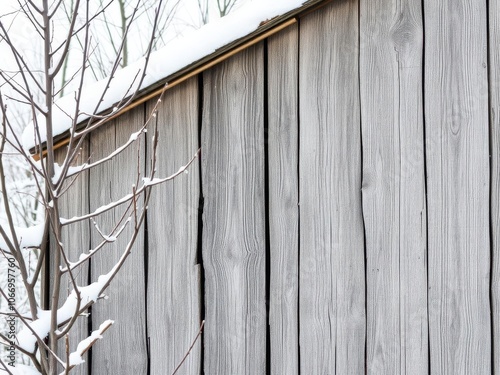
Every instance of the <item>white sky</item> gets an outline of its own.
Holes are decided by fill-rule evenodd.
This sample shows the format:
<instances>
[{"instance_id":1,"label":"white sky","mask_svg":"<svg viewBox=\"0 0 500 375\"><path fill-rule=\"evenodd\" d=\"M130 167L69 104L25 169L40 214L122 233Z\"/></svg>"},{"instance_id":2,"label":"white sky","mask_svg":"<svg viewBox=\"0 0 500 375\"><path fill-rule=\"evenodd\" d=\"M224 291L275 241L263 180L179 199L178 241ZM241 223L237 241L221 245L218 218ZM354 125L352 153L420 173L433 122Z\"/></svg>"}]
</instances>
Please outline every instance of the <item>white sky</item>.
<instances>
[{"instance_id":1,"label":"white sky","mask_svg":"<svg viewBox=\"0 0 500 375\"><path fill-rule=\"evenodd\" d=\"M18 15L13 14L4 16L19 9L18 0L1 0L0 15L3 22L11 27L10 34L13 40L26 55L41 55L37 43L41 45L40 39L27 20ZM167 33L162 35L162 39L171 40L177 36L198 28L201 26L200 14L198 9L197 0L180 0L179 4L176 10L175 17L167 30ZM0 43L0 69L5 69L14 66L10 58L8 46L4 43ZM218 18L216 4L216 0L207 0L211 3L210 12L210 20ZM144 49L138 46L147 44L146 39L138 40L135 33L135 37L130 42L133 47L139 47L134 49ZM119 12L117 4L111 4L108 14L111 16L116 15L115 20L117 24ZM94 34L93 38L99 40L105 41L107 36L103 28L102 34ZM164 6L170 7L178 0L163 0ZM236 9L245 2L250 0L239 0L234 9ZM100 0L93 0L93 4L98 4ZM130 0L129 4L135 4L136 0ZM148 21L141 17L140 22ZM139 22L138 27L142 28ZM67 4L70 0L65 0Z\"/></svg>"}]
</instances>

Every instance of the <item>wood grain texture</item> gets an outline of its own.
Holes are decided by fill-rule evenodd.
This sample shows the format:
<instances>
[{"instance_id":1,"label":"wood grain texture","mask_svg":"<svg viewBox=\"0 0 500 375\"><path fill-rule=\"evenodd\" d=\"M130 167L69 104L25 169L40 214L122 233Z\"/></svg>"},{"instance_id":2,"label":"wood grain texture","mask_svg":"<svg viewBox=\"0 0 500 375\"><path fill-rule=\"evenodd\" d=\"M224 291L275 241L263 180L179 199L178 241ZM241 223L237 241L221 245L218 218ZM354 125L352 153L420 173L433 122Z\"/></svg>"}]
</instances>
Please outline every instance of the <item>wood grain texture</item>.
<instances>
[{"instance_id":1,"label":"wood grain texture","mask_svg":"<svg viewBox=\"0 0 500 375\"><path fill-rule=\"evenodd\" d=\"M299 303L300 323L300 362L301 374L359 374L365 371L365 291L363 229L361 203L361 155L358 62L358 0L332 2L326 7L303 18L300 25L299 72L300 143L299 160L300 234L299 276L300 280Z\"/></svg>"},{"instance_id":2,"label":"wood grain texture","mask_svg":"<svg viewBox=\"0 0 500 375\"><path fill-rule=\"evenodd\" d=\"M425 15L425 63L424 82L427 176L429 259L429 308L430 368L432 374L487 374L491 372L491 335L489 289L490 255L489 206L488 109L486 7L486 1L472 3L462 0L425 0L424 5Z\"/></svg>"},{"instance_id":3,"label":"wood grain texture","mask_svg":"<svg viewBox=\"0 0 500 375\"><path fill-rule=\"evenodd\" d=\"M206 374L265 374L266 356L265 256L264 140L263 98L264 94L264 65L263 46L261 42L204 73L204 97L202 135L202 188L205 201L202 242L206 281L205 309L206 313L204 362Z\"/></svg>"},{"instance_id":4,"label":"wood grain texture","mask_svg":"<svg viewBox=\"0 0 500 375\"><path fill-rule=\"evenodd\" d=\"M366 239L367 329L367 374L426 374L428 370L427 273L426 227L423 112L422 83L423 34L421 6L420 2L388 0L373 1L360 0L360 84L363 161L363 178L362 197Z\"/></svg>"},{"instance_id":5,"label":"wood grain texture","mask_svg":"<svg viewBox=\"0 0 500 375\"><path fill-rule=\"evenodd\" d=\"M491 298L492 308L493 360L494 358L493 369L495 374L500 373L500 1L496 0L489 0L489 28L488 32L489 40L489 83L490 105L489 112L491 143L491 206L492 252Z\"/></svg>"},{"instance_id":6,"label":"wood grain texture","mask_svg":"<svg viewBox=\"0 0 500 375\"><path fill-rule=\"evenodd\" d=\"M109 298L98 302L92 309L92 330L97 329L102 322L110 318L116 322L95 345L92 351L92 374L111 374L136 375L147 374L145 290L144 253L144 234L141 229L130 255L105 293ZM90 175L90 205L92 211L105 204L115 201L132 192L132 185L137 183L139 170L144 176L144 137L141 137L141 147L139 152L136 143L109 162L92 169ZM140 106L104 127L92 133L90 139L90 149L92 160L96 160L110 153L128 140L131 133L138 130L144 122L144 106ZM132 234L134 223L133 219L118 239L105 247L91 259L91 280L95 282L100 275L107 274L116 263L123 252ZM102 232L109 235L127 208L125 204L98 217L96 220ZM95 246L103 239L93 227L91 233L91 245Z\"/></svg>"},{"instance_id":7,"label":"wood grain texture","mask_svg":"<svg viewBox=\"0 0 500 375\"><path fill-rule=\"evenodd\" d=\"M75 181L71 177L66 185L69 189L59 198L59 208L61 217L68 218L84 214L89 212L89 172L87 171L80 174ZM87 221L83 221L62 228L61 239L69 261L74 262L78 261L81 254L87 254L90 249L90 223ZM69 342L70 352L76 351L78 343L89 336L88 323L88 317L82 316L77 319L74 326L69 333ZM87 261L72 272L75 278L78 286L84 286L88 285L88 271L89 265ZM66 273L62 278L61 285L61 306L75 287ZM72 165L82 165L88 161L89 149L89 143L87 138L84 142L77 159ZM86 362L74 368L71 372L73 374L84 375L88 374L88 354L86 353L83 358ZM55 157L59 164L63 163L67 149L66 147L56 151ZM59 354L62 358L66 358L65 339L60 342L59 349Z\"/></svg>"},{"instance_id":8,"label":"wood grain texture","mask_svg":"<svg viewBox=\"0 0 500 375\"><path fill-rule=\"evenodd\" d=\"M180 176L171 181L154 188L149 204L148 217L148 275L147 298L148 332L150 347L150 364L151 374L171 374L181 361L199 331L201 320L200 270L197 261L198 216L200 192L199 163L197 159L189 168L188 173ZM156 117L158 124L159 140L157 155L156 177L164 177L174 173L191 159L198 149L198 89L197 78L193 78L182 85L167 92L163 98ZM201 363L201 340L199 340L177 374L199 374ZM153 151L152 138L155 124L148 126L148 170ZM158 99L153 99L148 103L146 113L150 115Z\"/></svg>"},{"instance_id":9,"label":"wood grain texture","mask_svg":"<svg viewBox=\"0 0 500 375\"><path fill-rule=\"evenodd\" d=\"M270 290L269 295L270 313L269 320L271 356L271 374L298 374L298 223L298 74L298 26L294 25L268 40L268 170L269 204L270 272Z\"/></svg>"}]
</instances>

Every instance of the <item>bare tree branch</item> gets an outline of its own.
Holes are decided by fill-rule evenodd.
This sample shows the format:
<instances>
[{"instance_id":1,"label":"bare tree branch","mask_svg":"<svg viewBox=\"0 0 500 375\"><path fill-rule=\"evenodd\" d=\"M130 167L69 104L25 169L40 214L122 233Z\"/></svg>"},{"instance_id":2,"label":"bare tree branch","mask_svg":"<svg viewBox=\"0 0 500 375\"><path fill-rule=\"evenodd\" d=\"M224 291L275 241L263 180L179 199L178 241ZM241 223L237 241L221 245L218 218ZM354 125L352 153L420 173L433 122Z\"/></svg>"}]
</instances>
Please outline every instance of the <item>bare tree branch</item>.
<instances>
[{"instance_id":1,"label":"bare tree branch","mask_svg":"<svg viewBox=\"0 0 500 375\"><path fill-rule=\"evenodd\" d=\"M60 221L61 225L64 226L95 217L99 215L123 204L132 201L138 195L148 191L151 186L158 185L171 180L185 172L187 169L194 161L199 155L199 150L191 159L187 164L181 167L178 171L173 174L169 176L164 178L148 179L144 179L144 184L134 192L123 197L116 201L110 203L104 206L99 207L98 209L91 213L84 215L80 216L76 216L72 218L68 219L61 218Z\"/></svg>"},{"instance_id":2,"label":"bare tree branch","mask_svg":"<svg viewBox=\"0 0 500 375\"><path fill-rule=\"evenodd\" d=\"M91 22L100 19L109 20L105 12L112 2L105 4L101 1L99 9L91 14L89 1L75 0L69 12L64 0L40 0L38 5L32 0L18 0L22 12L43 40L43 69L39 72L30 68L31 60L24 57L9 37L9 28L0 23L0 31L17 65L17 71L0 71L3 87L13 95L6 96L15 104L28 106L33 123L33 139L40 162L34 162L24 149L10 119L12 115L3 104L4 94L0 91L2 122L0 137L0 172L1 198L8 218L7 225L0 226L0 235L7 249L0 249L1 255L14 257L16 264L16 272L28 294L20 311L30 311L31 321L18 310L12 316L18 317L25 326L23 333L28 333L28 346L18 343L16 347L31 358L35 367L43 374L60 373L59 368L63 365L63 373L68 373L73 368L68 337L78 318L103 297L104 292L121 269L131 251L144 223L153 186L166 182L185 172L198 155L199 150L189 162L172 175L164 178L156 178L156 150L158 146L158 131L154 129L152 168L148 176L144 179L141 171L143 150L137 149L137 172L131 183L131 193L114 202L106 202L92 213L76 212L73 218L66 220L60 217L62 203L61 198L86 171L111 161L142 138L155 115L163 96L162 92L151 113L140 128L121 146L99 160L92 160L90 155L83 165L75 167L87 136L93 129L114 117L135 98L144 81L152 52L163 36L156 36L158 29L165 27L172 19L173 11L168 12L161 2L134 0L136 6L129 9L126 1L119 0L120 22L116 29L105 28L110 36L116 32L121 36L120 44L112 42L116 54L103 90L91 111L82 105L85 77L95 51L103 46L93 42L91 36ZM4 157L10 156L11 146L25 161L26 173L35 177L29 189L37 189L37 193L29 193L45 211L42 241L28 250L26 243L20 240L12 219L16 211L25 210L28 206L10 205L5 172ZM128 36L137 17L143 15L148 16L155 3L151 34L142 66L116 105L116 110L110 113L98 113L120 66L127 66L130 56ZM119 257L107 273L90 285L77 286L77 268L118 238L126 240L126 245L121 248ZM74 263L65 243L64 227L91 219L94 223L93 229L101 238ZM56 154L54 150L54 134L60 114L68 116L71 122L69 143L65 154ZM48 241L50 235L51 284L46 289L50 299L49 304L39 302L35 293L35 286L49 254ZM76 71L67 69L72 39L76 38L82 49L81 65ZM69 107L55 103L54 98L65 90L71 81L77 85L73 105ZM111 229L102 230L97 223L100 214L119 207ZM67 14L68 22L65 41L60 44L54 22L63 14ZM72 292L65 301L62 280L67 280ZM75 353L82 354L95 343L96 338L89 338L88 346ZM78 120L84 115L89 117L81 125ZM56 157L65 157L60 166L56 162ZM34 263L28 254L39 254ZM61 75L63 79L59 88L55 86ZM181 0L175 0L173 6L174 11ZM81 16L85 5L85 17ZM35 347L31 353L31 342ZM19 189L25 183L18 183ZM92 291L92 299L87 298ZM44 324L50 320L50 326Z\"/></svg>"},{"instance_id":3,"label":"bare tree branch","mask_svg":"<svg viewBox=\"0 0 500 375\"><path fill-rule=\"evenodd\" d=\"M179 364L175 369L172 375L175 375L181 367L191 352L194 346L201 335L204 327L205 321L203 320L201 324L200 328L197 335L196 336L187 352Z\"/></svg>"},{"instance_id":4,"label":"bare tree branch","mask_svg":"<svg viewBox=\"0 0 500 375\"><path fill-rule=\"evenodd\" d=\"M62 54L59 60L54 67L49 73L50 76L53 77L58 73L63 64L66 59L71 41L71 36L74 30L77 18L80 0L76 0L76 2L73 13L70 26L69 25L68 35L63 49ZM52 58L53 53L49 54Z\"/></svg>"}]
</instances>

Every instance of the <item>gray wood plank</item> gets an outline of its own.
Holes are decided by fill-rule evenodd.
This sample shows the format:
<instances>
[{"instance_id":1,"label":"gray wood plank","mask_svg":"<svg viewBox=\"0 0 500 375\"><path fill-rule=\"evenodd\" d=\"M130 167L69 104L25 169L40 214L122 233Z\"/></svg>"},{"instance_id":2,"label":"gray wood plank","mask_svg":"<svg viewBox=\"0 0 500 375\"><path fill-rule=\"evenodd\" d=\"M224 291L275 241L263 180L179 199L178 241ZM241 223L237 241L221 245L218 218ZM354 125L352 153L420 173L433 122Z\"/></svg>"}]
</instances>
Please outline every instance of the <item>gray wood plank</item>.
<instances>
[{"instance_id":1,"label":"gray wood plank","mask_svg":"<svg viewBox=\"0 0 500 375\"><path fill-rule=\"evenodd\" d=\"M493 350L493 369L495 374L500 373L500 46L500 2L497 0L489 0L489 7L489 82L490 104L489 112L490 116L491 151L491 212L492 244L492 280L491 287Z\"/></svg>"},{"instance_id":2,"label":"gray wood plank","mask_svg":"<svg viewBox=\"0 0 500 375\"><path fill-rule=\"evenodd\" d=\"M300 362L301 374L359 374L365 372L365 285L363 228L361 204L361 156L358 60L358 0L349 1L333 2L320 10L301 19L299 49L300 150L299 155L300 239L299 300L300 328Z\"/></svg>"},{"instance_id":3,"label":"gray wood plank","mask_svg":"<svg viewBox=\"0 0 500 375\"><path fill-rule=\"evenodd\" d=\"M266 350L265 260L264 144L263 87L263 45L259 43L204 73L204 100L202 134L202 186L205 203L203 215L203 234L202 242L206 281L205 309L206 315L204 354L206 374L265 374Z\"/></svg>"},{"instance_id":4,"label":"gray wood plank","mask_svg":"<svg viewBox=\"0 0 500 375\"><path fill-rule=\"evenodd\" d=\"M472 7L469 1L459 0L425 0L424 4L425 28L425 63L424 82L427 177L429 264L429 308L430 364L432 374L486 374L491 372L491 339L489 287L490 257L488 119L486 1L476 2Z\"/></svg>"},{"instance_id":5,"label":"gray wood plank","mask_svg":"<svg viewBox=\"0 0 500 375\"><path fill-rule=\"evenodd\" d=\"M367 329L367 374L426 374L428 370L427 272L426 221L424 169L422 76L423 36L421 2L388 0L374 1L362 0L360 4L360 85L363 156L363 178L362 197L366 239Z\"/></svg>"},{"instance_id":6,"label":"gray wood plank","mask_svg":"<svg viewBox=\"0 0 500 375\"><path fill-rule=\"evenodd\" d=\"M151 374L169 374L173 372L188 350L200 327L201 319L200 271L197 261L198 214L200 193L199 164L197 159L189 168L188 174L183 174L172 181L154 188L149 204L148 217L148 276L147 297L148 335L150 342L150 364ZM198 89L197 78L193 78L179 86L166 92L158 109L156 119L158 123L159 141L157 152L157 177L164 177L172 174L189 161L198 149ZM201 340L199 340L177 374L199 374L201 362ZM152 140L154 123L148 126L148 162L152 156ZM148 103L146 114L151 113L157 101L156 97Z\"/></svg>"},{"instance_id":7,"label":"gray wood plank","mask_svg":"<svg viewBox=\"0 0 500 375\"><path fill-rule=\"evenodd\" d=\"M66 192L60 197L59 202L60 213L61 217L68 218L89 212L89 172L87 171L80 174L73 183L71 178L68 183L72 183ZM88 253L90 246L90 225L88 221L83 221L62 228L61 239L70 262L77 262L81 254ZM69 334L69 340L70 352L75 351L79 342L88 337L88 318L82 315L75 323ZM88 263L84 263L72 272L75 278L78 286L84 286L88 285ZM67 274L62 276L61 289L61 306L74 288L73 284ZM89 149L89 144L88 139L84 141L78 159L72 164L77 165L82 165L88 161ZM84 375L88 374L88 354L86 353L83 358L86 362L74 368L71 373ZM68 147L65 147L56 151L56 161L62 165ZM66 359L65 341L63 338L59 347L61 358Z\"/></svg>"},{"instance_id":8,"label":"gray wood plank","mask_svg":"<svg viewBox=\"0 0 500 375\"><path fill-rule=\"evenodd\" d=\"M111 318L115 323L95 345L92 351L92 374L112 374L135 375L146 374L147 370L145 290L144 253L144 234L142 230L138 235L131 253L119 273L105 293L109 298L98 302L92 309L92 330L97 329L102 322ZM90 205L92 211L104 204L117 200L127 194L132 193L132 185L137 183L139 168L142 178L144 171L144 139L142 136L141 163L138 167L138 157L137 144L120 154L111 161L92 169L90 173ZM131 133L140 128L144 119L144 106L140 106L90 134L90 150L93 161L107 155L128 140ZM108 273L118 260L133 230L133 219L121 236L94 256L91 263L91 280L95 282L100 275ZM121 206L100 216L96 220L103 233L109 234L127 207ZM93 227L91 237L93 247L103 239Z\"/></svg>"},{"instance_id":9,"label":"gray wood plank","mask_svg":"<svg viewBox=\"0 0 500 375\"><path fill-rule=\"evenodd\" d=\"M271 356L271 374L298 374L298 203L298 33L298 25L294 25L268 39L268 161L269 211L270 263L269 319Z\"/></svg>"}]
</instances>

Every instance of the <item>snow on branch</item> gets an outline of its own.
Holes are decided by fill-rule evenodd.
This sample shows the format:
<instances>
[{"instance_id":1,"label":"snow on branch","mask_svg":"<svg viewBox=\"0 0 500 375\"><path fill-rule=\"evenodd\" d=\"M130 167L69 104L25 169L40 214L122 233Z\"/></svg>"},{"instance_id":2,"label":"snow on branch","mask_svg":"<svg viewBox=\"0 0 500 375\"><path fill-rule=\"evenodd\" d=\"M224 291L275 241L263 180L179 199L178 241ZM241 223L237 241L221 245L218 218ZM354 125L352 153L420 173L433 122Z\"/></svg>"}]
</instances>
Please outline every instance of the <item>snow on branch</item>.
<instances>
[{"instance_id":1,"label":"snow on branch","mask_svg":"<svg viewBox=\"0 0 500 375\"><path fill-rule=\"evenodd\" d=\"M166 182L173 179L183 173L188 171L187 169L199 155L199 149L197 152L187 164L183 166L175 173L167 177L163 178L143 178L143 185L139 188L134 190L134 192L126 195L118 200L102 206L97 209L93 212L86 215L72 217L71 219L60 218L60 224L64 226L97 216L112 209L130 201L136 197L144 192L146 188Z\"/></svg>"},{"instance_id":2,"label":"snow on branch","mask_svg":"<svg viewBox=\"0 0 500 375\"><path fill-rule=\"evenodd\" d=\"M132 144L139 139L140 135L147 132L146 123L141 129L136 132L132 133L126 143L121 146L117 148L111 153L105 157L91 163L84 163L83 165L77 166L68 167L68 170L66 174L63 178L70 177L89 169L93 168L99 165L111 160L122 152L126 149ZM63 170L56 162L52 180L54 184L58 183L61 177L61 173Z\"/></svg>"},{"instance_id":3,"label":"snow on branch","mask_svg":"<svg viewBox=\"0 0 500 375\"><path fill-rule=\"evenodd\" d=\"M5 239L3 235L0 238L0 249L6 251L9 249L8 242L13 242L17 242L20 248L37 248L41 245L43 237L45 227L45 223L43 222L39 224L28 228L15 227L15 231L17 237L15 241L13 241L12 235L9 229L5 230L5 235L9 238Z\"/></svg>"},{"instance_id":4,"label":"snow on branch","mask_svg":"<svg viewBox=\"0 0 500 375\"><path fill-rule=\"evenodd\" d=\"M98 329L92 332L90 336L80 342L77 347L76 351L72 352L69 356L69 367L70 369L85 362L82 357L90 348L97 340L102 339L102 336L105 331L110 328L114 321L110 320L106 320L100 325Z\"/></svg>"},{"instance_id":5,"label":"snow on branch","mask_svg":"<svg viewBox=\"0 0 500 375\"><path fill-rule=\"evenodd\" d=\"M110 242L114 242L120 235L129 223L130 223L132 219L130 216L125 222L118 230L116 233L108 235L105 235L100 231L95 222L94 224L97 230L102 236L104 240L97 246L89 251L88 253L82 253L79 258L77 262L69 262L69 265L66 267L60 267L61 274L63 273L74 270L75 268L84 263L92 256L105 246L104 245Z\"/></svg>"},{"instance_id":6,"label":"snow on branch","mask_svg":"<svg viewBox=\"0 0 500 375\"><path fill-rule=\"evenodd\" d=\"M57 325L60 326L71 320L74 314L79 314L83 306L88 306L96 302L105 288L109 283L110 279L116 274L115 266L111 271L104 275L99 276L98 281L87 286L78 288L78 293L73 290L64 303L57 311ZM25 327L19 332L18 337L19 347L28 352L34 353L37 340L37 336L43 339L47 336L50 330L51 322L51 310L39 310L38 314L39 318L30 323L26 323L30 327Z\"/></svg>"}]
</instances>

